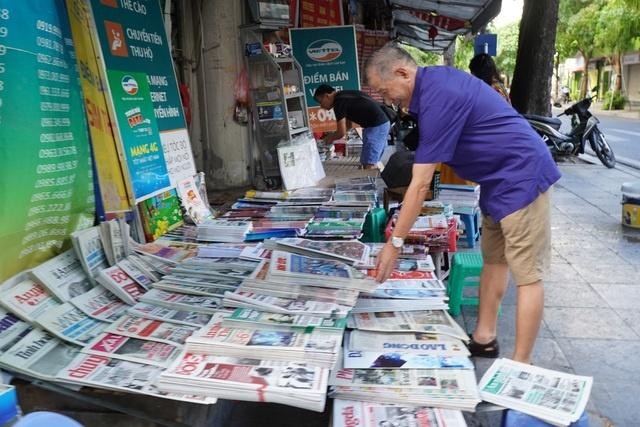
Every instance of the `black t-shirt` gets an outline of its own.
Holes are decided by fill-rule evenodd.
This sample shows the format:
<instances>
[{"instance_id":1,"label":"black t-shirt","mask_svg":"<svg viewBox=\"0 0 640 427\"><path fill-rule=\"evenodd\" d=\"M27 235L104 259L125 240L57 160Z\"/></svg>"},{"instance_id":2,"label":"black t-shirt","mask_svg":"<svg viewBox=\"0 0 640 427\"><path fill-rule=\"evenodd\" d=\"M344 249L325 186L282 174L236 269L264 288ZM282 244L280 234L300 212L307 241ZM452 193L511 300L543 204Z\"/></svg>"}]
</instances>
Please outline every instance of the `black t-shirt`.
<instances>
[{"instance_id":1,"label":"black t-shirt","mask_svg":"<svg viewBox=\"0 0 640 427\"><path fill-rule=\"evenodd\" d=\"M355 90L344 90L338 92L335 97L333 107L336 118L338 121L344 118L356 123L365 128L377 126L389 121L385 113L384 113L380 104L361 91Z\"/></svg>"}]
</instances>

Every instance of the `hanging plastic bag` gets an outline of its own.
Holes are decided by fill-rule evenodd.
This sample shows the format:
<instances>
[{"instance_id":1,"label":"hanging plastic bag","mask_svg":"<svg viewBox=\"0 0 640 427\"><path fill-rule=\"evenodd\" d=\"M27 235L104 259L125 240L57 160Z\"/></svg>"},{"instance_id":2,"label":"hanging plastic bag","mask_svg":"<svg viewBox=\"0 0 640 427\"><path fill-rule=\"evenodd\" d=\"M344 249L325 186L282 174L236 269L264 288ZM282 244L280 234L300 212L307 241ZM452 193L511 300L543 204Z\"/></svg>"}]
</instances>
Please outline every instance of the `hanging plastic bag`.
<instances>
[{"instance_id":1,"label":"hanging plastic bag","mask_svg":"<svg viewBox=\"0 0 640 427\"><path fill-rule=\"evenodd\" d=\"M248 123L248 104L249 98L248 93L249 89L248 78L246 68L243 67L236 79L234 86L234 96L235 102L234 115L234 119L237 123L245 125Z\"/></svg>"}]
</instances>

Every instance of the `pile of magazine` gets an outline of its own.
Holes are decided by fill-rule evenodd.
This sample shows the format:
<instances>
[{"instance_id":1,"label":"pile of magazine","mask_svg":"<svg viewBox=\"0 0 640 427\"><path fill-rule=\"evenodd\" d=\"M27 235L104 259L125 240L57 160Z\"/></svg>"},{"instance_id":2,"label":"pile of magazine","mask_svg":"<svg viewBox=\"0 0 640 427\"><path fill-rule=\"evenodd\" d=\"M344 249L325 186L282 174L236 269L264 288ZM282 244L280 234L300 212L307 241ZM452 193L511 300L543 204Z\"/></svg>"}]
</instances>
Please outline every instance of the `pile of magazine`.
<instances>
[{"instance_id":1,"label":"pile of magazine","mask_svg":"<svg viewBox=\"0 0 640 427\"><path fill-rule=\"evenodd\" d=\"M443 202L450 203L453 207L454 212L459 213L473 213L479 207L480 190L480 186L476 184L472 185L440 184L440 190L438 200Z\"/></svg>"},{"instance_id":2,"label":"pile of magazine","mask_svg":"<svg viewBox=\"0 0 640 427\"><path fill-rule=\"evenodd\" d=\"M555 371L517 362L503 358L496 360L483 376L479 384L480 394L483 400L522 412L545 421L554 425L568 425L578 420L584 412L591 391L593 379L592 377L581 376Z\"/></svg>"},{"instance_id":3,"label":"pile of magazine","mask_svg":"<svg viewBox=\"0 0 640 427\"><path fill-rule=\"evenodd\" d=\"M210 219L204 221L197 225L197 240L201 241L222 242L244 242L246 234L252 230L252 223L249 221L234 221L223 219Z\"/></svg>"}]
</instances>

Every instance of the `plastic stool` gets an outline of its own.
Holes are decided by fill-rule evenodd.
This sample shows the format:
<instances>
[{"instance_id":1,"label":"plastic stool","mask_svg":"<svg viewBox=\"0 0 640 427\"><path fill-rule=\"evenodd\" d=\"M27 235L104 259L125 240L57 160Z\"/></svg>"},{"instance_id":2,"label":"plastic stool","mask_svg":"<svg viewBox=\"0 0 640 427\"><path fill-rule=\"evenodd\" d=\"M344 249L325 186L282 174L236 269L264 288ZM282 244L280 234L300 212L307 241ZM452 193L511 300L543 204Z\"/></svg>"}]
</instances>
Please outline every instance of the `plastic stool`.
<instances>
[{"instance_id":1,"label":"plastic stool","mask_svg":"<svg viewBox=\"0 0 640 427\"><path fill-rule=\"evenodd\" d=\"M449 313L454 316L461 314L461 305L478 305L478 297L464 297L464 288L468 286L479 287L479 278L483 265L482 255L477 252L458 252L453 257L451 271L448 279L447 286L449 301Z\"/></svg>"},{"instance_id":2,"label":"plastic stool","mask_svg":"<svg viewBox=\"0 0 640 427\"><path fill-rule=\"evenodd\" d=\"M501 425L501 427L551 427L553 425L534 417L512 409L508 409L503 414ZM568 426L570 427L588 427L589 423L586 411L584 411L579 419Z\"/></svg>"},{"instance_id":3,"label":"plastic stool","mask_svg":"<svg viewBox=\"0 0 640 427\"><path fill-rule=\"evenodd\" d=\"M32 412L21 418L13 427L40 427L44 426L53 427L82 427L82 425L74 420L63 415L51 412L39 411L41 412Z\"/></svg>"},{"instance_id":4,"label":"plastic stool","mask_svg":"<svg viewBox=\"0 0 640 427\"><path fill-rule=\"evenodd\" d=\"M386 210L382 208L375 208L366 215L363 227L363 236L361 240L362 242L373 243L385 243L385 237L384 233L387 220Z\"/></svg>"},{"instance_id":5,"label":"plastic stool","mask_svg":"<svg viewBox=\"0 0 640 427\"><path fill-rule=\"evenodd\" d=\"M479 237L480 231L480 212L476 209L474 213L471 214L467 213L456 213L464 224L467 243L469 248L474 248L475 244Z\"/></svg>"}]
</instances>

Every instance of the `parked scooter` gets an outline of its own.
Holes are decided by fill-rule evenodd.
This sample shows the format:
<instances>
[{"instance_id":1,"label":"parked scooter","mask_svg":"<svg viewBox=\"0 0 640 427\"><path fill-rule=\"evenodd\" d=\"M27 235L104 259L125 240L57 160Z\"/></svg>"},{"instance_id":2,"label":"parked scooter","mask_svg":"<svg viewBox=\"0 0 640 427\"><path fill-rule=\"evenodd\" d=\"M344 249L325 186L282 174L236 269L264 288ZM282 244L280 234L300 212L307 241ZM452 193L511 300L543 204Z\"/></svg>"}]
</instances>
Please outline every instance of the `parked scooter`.
<instances>
[{"instance_id":1,"label":"parked scooter","mask_svg":"<svg viewBox=\"0 0 640 427\"><path fill-rule=\"evenodd\" d=\"M601 162L608 168L615 168L616 161L614 153L597 125L600 121L588 111L595 96L587 97L571 106L558 116L571 115L571 131L567 134L559 132L561 122L559 118L533 115L523 115L534 129L538 132L549 148L556 161L558 157L583 154L587 140Z\"/></svg>"}]
</instances>

